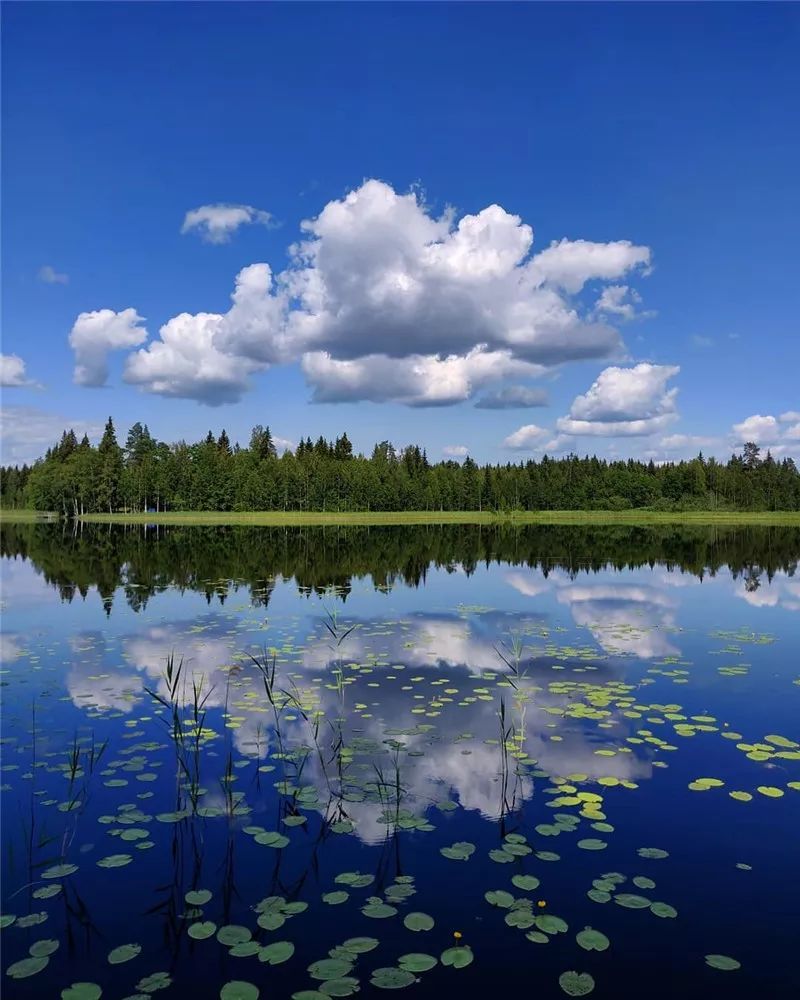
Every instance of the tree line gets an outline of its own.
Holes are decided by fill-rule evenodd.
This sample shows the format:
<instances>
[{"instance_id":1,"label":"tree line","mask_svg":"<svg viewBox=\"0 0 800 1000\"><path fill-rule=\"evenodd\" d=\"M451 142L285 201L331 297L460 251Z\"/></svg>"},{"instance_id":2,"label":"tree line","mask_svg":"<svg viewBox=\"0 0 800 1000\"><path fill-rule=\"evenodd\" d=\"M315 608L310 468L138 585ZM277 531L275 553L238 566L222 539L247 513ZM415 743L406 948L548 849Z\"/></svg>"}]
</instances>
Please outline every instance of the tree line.
<instances>
[{"instance_id":1,"label":"tree line","mask_svg":"<svg viewBox=\"0 0 800 1000\"><path fill-rule=\"evenodd\" d=\"M305 439L279 456L269 427L254 427L247 448L231 442L225 430L195 443L158 441L141 422L133 425L123 446L119 443L110 417L97 447L69 430L36 463L0 468L0 499L5 507L55 511L70 517L92 512L284 510L288 511L615 510L800 510L800 474L792 458L777 459L751 442L725 463L703 457L664 463L569 456L480 466L471 459L430 462L424 449L414 444L398 449L386 440L375 445L370 456L354 453L346 432L333 441Z\"/></svg>"}]
</instances>

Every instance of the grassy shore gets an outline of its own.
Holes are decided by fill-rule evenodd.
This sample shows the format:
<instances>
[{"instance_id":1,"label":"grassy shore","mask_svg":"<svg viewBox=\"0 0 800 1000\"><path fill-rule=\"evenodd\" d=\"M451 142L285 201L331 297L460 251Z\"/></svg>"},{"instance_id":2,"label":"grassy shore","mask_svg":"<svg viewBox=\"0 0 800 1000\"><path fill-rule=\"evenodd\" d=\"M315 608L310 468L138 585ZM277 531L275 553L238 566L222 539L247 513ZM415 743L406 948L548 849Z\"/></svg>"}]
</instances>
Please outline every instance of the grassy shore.
<instances>
[{"instance_id":1,"label":"grassy shore","mask_svg":"<svg viewBox=\"0 0 800 1000\"><path fill-rule=\"evenodd\" d=\"M58 520L59 515L53 512L48 512L23 509L6 509L0 508L0 523L9 522L13 523L28 522L26 523Z\"/></svg>"},{"instance_id":2,"label":"grassy shore","mask_svg":"<svg viewBox=\"0 0 800 1000\"><path fill-rule=\"evenodd\" d=\"M284 526L355 525L483 524L723 524L800 525L800 512L657 512L644 510L618 511L538 511L501 514L474 511L434 512L276 512L272 511L240 512L172 512L157 514L88 514L81 519L86 522L128 524L199 525L243 525Z\"/></svg>"}]
</instances>

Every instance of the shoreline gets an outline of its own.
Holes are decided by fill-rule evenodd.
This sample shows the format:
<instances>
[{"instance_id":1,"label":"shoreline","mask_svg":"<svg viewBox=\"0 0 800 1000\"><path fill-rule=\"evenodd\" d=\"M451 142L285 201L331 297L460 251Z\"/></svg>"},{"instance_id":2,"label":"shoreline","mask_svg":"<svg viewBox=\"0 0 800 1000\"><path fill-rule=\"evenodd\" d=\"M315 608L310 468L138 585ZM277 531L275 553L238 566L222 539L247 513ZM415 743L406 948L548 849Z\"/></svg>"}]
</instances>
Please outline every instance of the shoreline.
<instances>
[{"instance_id":1,"label":"shoreline","mask_svg":"<svg viewBox=\"0 0 800 1000\"><path fill-rule=\"evenodd\" d=\"M376 512L307 512L257 511L249 512L185 511L160 513L112 514L93 513L77 517L79 523L134 525L234 526L239 525L282 527L341 526L381 526L470 524L496 526L504 525L581 524L618 525L676 524L741 525L800 525L800 511L758 512L716 511L666 512L642 510L612 511L566 511L523 511L503 514L474 511L427 512L422 511ZM52 513L23 510L0 510L0 523L59 523L64 519Z\"/></svg>"}]
</instances>

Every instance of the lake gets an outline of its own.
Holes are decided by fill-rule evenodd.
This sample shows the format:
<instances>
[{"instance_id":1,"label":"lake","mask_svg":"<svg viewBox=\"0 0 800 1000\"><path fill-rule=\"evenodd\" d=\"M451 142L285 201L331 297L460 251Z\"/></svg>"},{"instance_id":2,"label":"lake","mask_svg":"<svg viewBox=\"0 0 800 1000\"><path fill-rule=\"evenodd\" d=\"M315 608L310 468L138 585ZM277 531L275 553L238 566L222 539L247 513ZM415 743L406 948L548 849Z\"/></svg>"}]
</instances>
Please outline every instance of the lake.
<instances>
[{"instance_id":1,"label":"lake","mask_svg":"<svg viewBox=\"0 0 800 1000\"><path fill-rule=\"evenodd\" d=\"M2 979L6 997L143 998L150 996L316 999L405 988L415 997L511 995L598 997L792 997L800 987L798 888L800 881L800 528L640 526L185 528L11 524L2 530Z\"/></svg>"}]
</instances>

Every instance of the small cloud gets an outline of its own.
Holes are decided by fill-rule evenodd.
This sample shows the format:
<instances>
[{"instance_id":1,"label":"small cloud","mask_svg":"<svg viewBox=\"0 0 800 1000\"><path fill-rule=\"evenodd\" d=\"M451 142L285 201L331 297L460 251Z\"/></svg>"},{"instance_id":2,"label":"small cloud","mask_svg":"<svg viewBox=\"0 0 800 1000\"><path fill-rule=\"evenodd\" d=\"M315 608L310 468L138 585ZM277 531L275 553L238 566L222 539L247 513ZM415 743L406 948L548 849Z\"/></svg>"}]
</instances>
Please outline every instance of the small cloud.
<instances>
[{"instance_id":1,"label":"small cloud","mask_svg":"<svg viewBox=\"0 0 800 1000\"><path fill-rule=\"evenodd\" d=\"M66 285L69 281L69 276L65 273L58 272L50 265L43 265L39 270L37 275L40 281L49 284L61 284Z\"/></svg>"},{"instance_id":2,"label":"small cloud","mask_svg":"<svg viewBox=\"0 0 800 1000\"><path fill-rule=\"evenodd\" d=\"M783 423L791 423L800 422L800 411L787 411L779 415L778 420Z\"/></svg>"},{"instance_id":3,"label":"small cloud","mask_svg":"<svg viewBox=\"0 0 800 1000\"><path fill-rule=\"evenodd\" d=\"M692 346L697 349L707 349L713 346L714 342L713 338L700 335L693 335L691 339Z\"/></svg>"},{"instance_id":4,"label":"small cloud","mask_svg":"<svg viewBox=\"0 0 800 1000\"><path fill-rule=\"evenodd\" d=\"M496 392L485 395L475 403L475 408L490 409L510 409L540 407L547 406L549 402L548 393L544 388L532 388L520 385L513 385Z\"/></svg>"},{"instance_id":5,"label":"small cloud","mask_svg":"<svg viewBox=\"0 0 800 1000\"><path fill-rule=\"evenodd\" d=\"M26 377L26 362L18 356L13 354L9 355L0 354L0 386L8 388L17 387L39 388L40 384Z\"/></svg>"},{"instance_id":6,"label":"small cloud","mask_svg":"<svg viewBox=\"0 0 800 1000\"><path fill-rule=\"evenodd\" d=\"M277 228L277 224L270 213L251 206L223 203L201 206L186 213L181 230L182 235L196 230L205 242L216 244L228 243L239 226L253 224L263 225L269 228Z\"/></svg>"},{"instance_id":7,"label":"small cloud","mask_svg":"<svg viewBox=\"0 0 800 1000\"><path fill-rule=\"evenodd\" d=\"M743 421L732 426L733 433L738 443L753 442L759 445L767 445L778 441L781 435L781 431L774 416L757 414L748 417Z\"/></svg>"},{"instance_id":8,"label":"small cloud","mask_svg":"<svg viewBox=\"0 0 800 1000\"><path fill-rule=\"evenodd\" d=\"M541 444L543 438L547 437L551 432L546 429L533 424L524 425L504 439L503 446L513 450L531 450L537 447Z\"/></svg>"},{"instance_id":9,"label":"small cloud","mask_svg":"<svg viewBox=\"0 0 800 1000\"><path fill-rule=\"evenodd\" d=\"M447 445L443 447L442 451L445 456L452 458L464 458L469 454L469 449L463 445Z\"/></svg>"},{"instance_id":10,"label":"small cloud","mask_svg":"<svg viewBox=\"0 0 800 1000\"><path fill-rule=\"evenodd\" d=\"M76 384L88 387L100 387L105 385L108 377L108 355L110 351L138 346L147 339L147 331L142 325L145 321L132 307L118 312L108 309L80 313L73 326L69 336L69 342L74 351L76 361L73 380Z\"/></svg>"}]
</instances>

